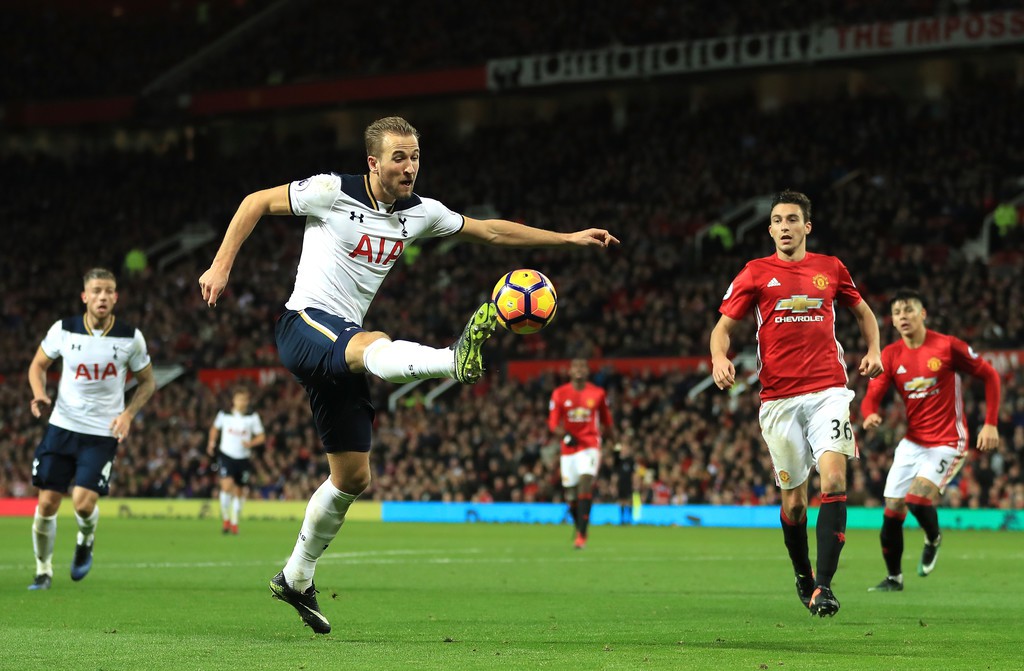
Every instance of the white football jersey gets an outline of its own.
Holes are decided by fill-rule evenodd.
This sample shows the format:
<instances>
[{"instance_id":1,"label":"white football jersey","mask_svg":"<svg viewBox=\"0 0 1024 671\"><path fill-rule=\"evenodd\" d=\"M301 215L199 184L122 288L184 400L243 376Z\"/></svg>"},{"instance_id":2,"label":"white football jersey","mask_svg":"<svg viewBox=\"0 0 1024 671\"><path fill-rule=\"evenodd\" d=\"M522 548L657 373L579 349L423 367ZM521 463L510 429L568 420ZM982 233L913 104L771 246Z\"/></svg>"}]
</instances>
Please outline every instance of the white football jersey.
<instances>
[{"instance_id":1,"label":"white football jersey","mask_svg":"<svg viewBox=\"0 0 1024 671\"><path fill-rule=\"evenodd\" d=\"M242 444L247 441L251 441L255 436L265 433L259 416L255 412L247 414L238 413L233 411L229 413L219 411L213 426L220 431L220 452L233 459L248 459L252 451Z\"/></svg>"},{"instance_id":2,"label":"white football jersey","mask_svg":"<svg viewBox=\"0 0 1024 671\"><path fill-rule=\"evenodd\" d=\"M125 408L124 397L127 371L139 372L152 363L141 331L115 318L105 332L94 332L86 326L84 316L80 315L55 322L41 343L41 349L49 359L63 359L57 397L49 423L67 430L84 434L111 437L110 424Z\"/></svg>"},{"instance_id":3,"label":"white football jersey","mask_svg":"<svg viewBox=\"0 0 1024 671\"><path fill-rule=\"evenodd\" d=\"M405 245L419 238L448 236L459 232L464 224L463 216L449 210L438 201L416 195L396 203L387 211L379 205L370 188L368 175L321 174L289 184L289 199L292 213L306 216L304 239L293 292L285 307L292 310L317 308L361 325L371 302L387 274L402 255Z\"/></svg>"}]
</instances>

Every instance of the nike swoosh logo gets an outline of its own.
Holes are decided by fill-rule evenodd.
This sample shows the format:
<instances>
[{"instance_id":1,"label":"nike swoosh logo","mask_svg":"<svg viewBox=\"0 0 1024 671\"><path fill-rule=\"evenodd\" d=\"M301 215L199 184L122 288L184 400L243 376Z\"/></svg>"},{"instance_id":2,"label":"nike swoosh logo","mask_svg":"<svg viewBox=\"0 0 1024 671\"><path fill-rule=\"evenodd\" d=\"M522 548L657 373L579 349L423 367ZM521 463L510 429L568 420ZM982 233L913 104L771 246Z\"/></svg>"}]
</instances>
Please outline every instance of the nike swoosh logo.
<instances>
[{"instance_id":1,"label":"nike swoosh logo","mask_svg":"<svg viewBox=\"0 0 1024 671\"><path fill-rule=\"evenodd\" d=\"M325 623L328 623L327 619L320 613L305 605L300 603L299 605L306 609L310 613L314 615L318 618Z\"/></svg>"}]
</instances>

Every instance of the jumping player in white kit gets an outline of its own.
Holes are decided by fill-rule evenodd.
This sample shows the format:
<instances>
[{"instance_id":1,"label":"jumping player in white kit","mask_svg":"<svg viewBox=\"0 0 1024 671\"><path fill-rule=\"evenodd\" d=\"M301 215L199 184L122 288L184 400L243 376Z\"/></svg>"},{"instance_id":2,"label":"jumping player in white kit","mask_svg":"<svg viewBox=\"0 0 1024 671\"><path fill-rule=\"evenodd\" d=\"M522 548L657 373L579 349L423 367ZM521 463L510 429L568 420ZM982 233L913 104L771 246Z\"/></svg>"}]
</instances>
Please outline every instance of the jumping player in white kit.
<instances>
[{"instance_id":1,"label":"jumping player in white kit","mask_svg":"<svg viewBox=\"0 0 1024 671\"><path fill-rule=\"evenodd\" d=\"M224 290L241 245L264 214L305 216L304 238L294 289L275 328L280 359L307 391L315 423L329 463L330 476L311 497L291 558L269 584L274 596L295 607L304 623L318 633L328 633L332 627L319 609L313 579L316 563L340 530L349 507L370 482L369 455L374 408L371 404L366 372L396 384L428 378L450 378L466 384L478 382L484 371L481 348L496 326L496 312L490 301L479 306L451 347L435 348L408 341L394 340L384 332L363 330L363 318L382 282L409 244L420 238L455 236L468 241L499 246L536 247L570 246L604 248L619 241L606 230L593 228L571 233L557 233L503 220L476 220L451 211L437 200L420 196L412 190L420 167L419 133L401 117L387 117L370 124L365 131L368 174L356 175L322 174L247 195L234 215L211 267L199 279L203 299L213 308Z\"/></svg>"}]
</instances>

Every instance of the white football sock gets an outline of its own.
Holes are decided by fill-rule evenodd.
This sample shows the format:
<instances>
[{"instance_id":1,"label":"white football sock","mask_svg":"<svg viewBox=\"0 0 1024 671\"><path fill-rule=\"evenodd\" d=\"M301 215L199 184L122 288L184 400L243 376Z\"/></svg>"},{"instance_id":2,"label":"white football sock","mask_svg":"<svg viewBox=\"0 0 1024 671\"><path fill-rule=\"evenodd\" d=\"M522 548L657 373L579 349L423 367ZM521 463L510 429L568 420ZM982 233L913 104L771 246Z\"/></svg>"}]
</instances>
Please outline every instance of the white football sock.
<instances>
[{"instance_id":1,"label":"white football sock","mask_svg":"<svg viewBox=\"0 0 1024 671\"><path fill-rule=\"evenodd\" d=\"M449 348L439 349L408 341L392 341L382 338L375 341L365 348L362 360L367 371L380 378L391 382L402 383L420 379L453 377L455 369L454 352Z\"/></svg>"},{"instance_id":2,"label":"white football sock","mask_svg":"<svg viewBox=\"0 0 1024 671\"><path fill-rule=\"evenodd\" d=\"M33 535L33 544L36 560L36 575L45 574L53 576L52 557L55 543L57 519L56 515L47 517L41 516L37 505L32 527Z\"/></svg>"},{"instance_id":3,"label":"white football sock","mask_svg":"<svg viewBox=\"0 0 1024 671\"><path fill-rule=\"evenodd\" d=\"M220 493L220 506L223 521L229 521L231 512L231 494L223 489Z\"/></svg>"},{"instance_id":4,"label":"white football sock","mask_svg":"<svg viewBox=\"0 0 1024 671\"><path fill-rule=\"evenodd\" d=\"M92 513L86 518L81 517L76 510L75 516L79 529L77 537L77 544L82 545L92 545L100 511L97 504Z\"/></svg>"},{"instance_id":5,"label":"white football sock","mask_svg":"<svg viewBox=\"0 0 1024 671\"><path fill-rule=\"evenodd\" d=\"M348 509L358 496L339 491L328 478L312 496L307 506L302 526L292 553L283 570L287 583L294 589L303 592L311 586L317 560L322 556L339 531L344 521Z\"/></svg>"},{"instance_id":6,"label":"white football sock","mask_svg":"<svg viewBox=\"0 0 1024 671\"><path fill-rule=\"evenodd\" d=\"M233 525L237 526L240 518L240 514L242 507L242 498L238 496L231 496L231 518L230 520Z\"/></svg>"}]
</instances>

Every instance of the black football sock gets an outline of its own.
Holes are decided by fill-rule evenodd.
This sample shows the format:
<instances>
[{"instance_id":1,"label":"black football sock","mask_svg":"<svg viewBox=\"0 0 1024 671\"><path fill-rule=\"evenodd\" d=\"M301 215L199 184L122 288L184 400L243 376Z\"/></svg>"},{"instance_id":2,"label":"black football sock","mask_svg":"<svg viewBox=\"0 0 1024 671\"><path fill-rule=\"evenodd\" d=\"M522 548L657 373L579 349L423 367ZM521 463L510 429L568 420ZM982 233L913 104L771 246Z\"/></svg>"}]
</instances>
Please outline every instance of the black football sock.
<instances>
[{"instance_id":1,"label":"black football sock","mask_svg":"<svg viewBox=\"0 0 1024 671\"><path fill-rule=\"evenodd\" d=\"M784 511L780 511L780 517L785 543L791 559L795 575L812 577L812 569L809 557L807 529L807 518L805 513L801 521L795 522L789 519Z\"/></svg>"},{"instance_id":2,"label":"black football sock","mask_svg":"<svg viewBox=\"0 0 1024 671\"><path fill-rule=\"evenodd\" d=\"M845 544L845 534L847 515L846 492L841 492L822 494L816 528L817 546L817 567L816 584L825 587L830 587L832 579L838 567L839 559L842 549Z\"/></svg>"},{"instance_id":3,"label":"black football sock","mask_svg":"<svg viewBox=\"0 0 1024 671\"><path fill-rule=\"evenodd\" d=\"M577 526L579 532L586 537L589 524L592 501L592 494L587 493L578 495Z\"/></svg>"},{"instance_id":4,"label":"black football sock","mask_svg":"<svg viewBox=\"0 0 1024 671\"><path fill-rule=\"evenodd\" d=\"M909 510L917 520L925 534L928 541L933 543L940 534L937 512L930 499L923 497L908 494L905 499Z\"/></svg>"},{"instance_id":5,"label":"black football sock","mask_svg":"<svg viewBox=\"0 0 1024 671\"><path fill-rule=\"evenodd\" d=\"M901 576L901 563L904 546L903 524L907 513L901 513L885 508L880 537L882 554L890 577Z\"/></svg>"}]
</instances>

